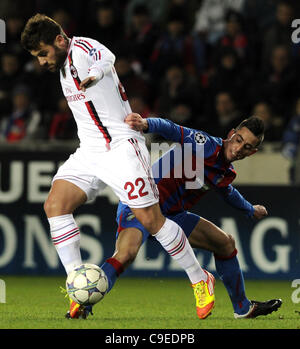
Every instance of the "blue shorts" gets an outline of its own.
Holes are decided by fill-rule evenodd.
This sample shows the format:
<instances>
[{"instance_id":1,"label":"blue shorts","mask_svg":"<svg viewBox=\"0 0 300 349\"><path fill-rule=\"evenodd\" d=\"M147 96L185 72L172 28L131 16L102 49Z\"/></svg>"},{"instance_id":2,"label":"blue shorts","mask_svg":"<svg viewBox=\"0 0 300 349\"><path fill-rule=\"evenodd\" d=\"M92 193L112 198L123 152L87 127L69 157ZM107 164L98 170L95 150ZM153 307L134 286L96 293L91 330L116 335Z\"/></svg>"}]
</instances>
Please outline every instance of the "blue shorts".
<instances>
[{"instance_id":1,"label":"blue shorts","mask_svg":"<svg viewBox=\"0 0 300 349\"><path fill-rule=\"evenodd\" d=\"M116 219L118 224L118 229L116 235L116 239L118 238L118 234L123 230L130 227L139 229L143 233L143 238L142 243L144 243L151 235L137 219L131 211L128 206L120 202L118 206L117 215ZM166 215L166 217L172 220L178 224L183 230L186 236L189 237L189 236L201 218L197 215L187 211L183 211L175 215Z\"/></svg>"}]
</instances>

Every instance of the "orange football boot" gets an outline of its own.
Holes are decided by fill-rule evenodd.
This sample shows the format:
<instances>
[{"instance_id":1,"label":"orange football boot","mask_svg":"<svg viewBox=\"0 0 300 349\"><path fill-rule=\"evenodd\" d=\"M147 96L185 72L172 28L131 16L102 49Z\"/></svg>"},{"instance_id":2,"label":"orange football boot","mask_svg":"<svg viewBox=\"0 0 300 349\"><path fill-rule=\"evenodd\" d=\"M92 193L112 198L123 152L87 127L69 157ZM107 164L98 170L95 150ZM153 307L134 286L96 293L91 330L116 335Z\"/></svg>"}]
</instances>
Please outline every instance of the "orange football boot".
<instances>
[{"instance_id":1,"label":"orange football boot","mask_svg":"<svg viewBox=\"0 0 300 349\"><path fill-rule=\"evenodd\" d=\"M210 273L206 271L205 272L207 275L207 280L205 281L201 280L201 281L195 284L191 284L194 291L194 295L196 299L196 304L197 314L200 319L204 319L210 315L211 315L212 311L213 307L214 309L215 299L214 290L215 280L214 276Z\"/></svg>"}]
</instances>

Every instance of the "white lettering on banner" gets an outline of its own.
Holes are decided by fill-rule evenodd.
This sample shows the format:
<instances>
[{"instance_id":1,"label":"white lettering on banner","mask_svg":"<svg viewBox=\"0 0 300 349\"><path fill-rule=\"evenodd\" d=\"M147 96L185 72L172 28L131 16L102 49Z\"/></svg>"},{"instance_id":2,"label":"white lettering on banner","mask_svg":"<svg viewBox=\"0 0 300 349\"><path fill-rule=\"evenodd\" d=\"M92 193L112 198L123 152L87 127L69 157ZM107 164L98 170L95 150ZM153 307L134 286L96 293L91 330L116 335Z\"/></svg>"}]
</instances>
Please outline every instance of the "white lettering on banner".
<instances>
[{"instance_id":1,"label":"white lettering on banner","mask_svg":"<svg viewBox=\"0 0 300 349\"><path fill-rule=\"evenodd\" d=\"M166 256L163 251L159 253L157 257L155 258L151 258L151 259L147 257L146 248L146 243L144 243L140 248L138 253L133 264L132 265L132 269L139 270L160 270L163 268Z\"/></svg>"},{"instance_id":2,"label":"white lettering on banner","mask_svg":"<svg viewBox=\"0 0 300 349\"><path fill-rule=\"evenodd\" d=\"M291 24L292 28L296 28L292 33L291 38L292 42L296 44L298 44L300 41L300 19L294 19Z\"/></svg>"},{"instance_id":3,"label":"white lettering on banner","mask_svg":"<svg viewBox=\"0 0 300 349\"><path fill-rule=\"evenodd\" d=\"M14 226L12 222L5 216L0 214L0 233L2 232L4 238L3 245L3 250L1 255L0 256L0 267L4 267L5 266L11 262L15 255L16 250L17 246L17 234Z\"/></svg>"},{"instance_id":4,"label":"white lettering on banner","mask_svg":"<svg viewBox=\"0 0 300 349\"><path fill-rule=\"evenodd\" d=\"M4 280L0 279L0 303L6 303L6 284Z\"/></svg>"},{"instance_id":5,"label":"white lettering on banner","mask_svg":"<svg viewBox=\"0 0 300 349\"><path fill-rule=\"evenodd\" d=\"M24 166L23 162L19 161L13 161L8 165L10 166L9 173L8 178L9 176L9 187L7 191L3 191L0 187L0 203L10 203L16 201L21 197L23 190L24 185L23 180L23 176ZM0 185L1 183L1 177L2 172L1 167L1 162L0 165Z\"/></svg>"},{"instance_id":6,"label":"white lettering on banner","mask_svg":"<svg viewBox=\"0 0 300 349\"><path fill-rule=\"evenodd\" d=\"M4 20L2 19L0 19L0 43L6 43L6 24Z\"/></svg>"},{"instance_id":7,"label":"white lettering on banner","mask_svg":"<svg viewBox=\"0 0 300 349\"><path fill-rule=\"evenodd\" d=\"M283 238L288 238L288 228L287 223L284 219L276 217L269 217L271 218L266 218L258 223L256 225L251 235L250 244L250 248L254 263L264 272L269 273L275 273L280 271L287 272L289 269L289 253L291 250L291 246L287 245L276 245L271 248L275 251L276 257L274 261L268 260L265 254L264 246L263 241L269 229L273 229L278 230Z\"/></svg>"},{"instance_id":8,"label":"white lettering on banner","mask_svg":"<svg viewBox=\"0 0 300 349\"><path fill-rule=\"evenodd\" d=\"M265 254L264 239L269 229L278 229L284 239L288 237L287 222L280 218L267 218L263 221L257 223L252 233L250 241L250 251L253 261L261 271L267 273L288 272L290 268L289 259L290 245L281 245L269 246L275 251L276 257L274 260L270 261ZM47 232L40 220L39 216L25 215L23 219L25 223L24 232L24 259L23 266L26 268L36 268L37 264L35 260L35 249L37 248L41 251L46 263L50 268L54 269L59 266L58 257L50 239L49 232ZM16 229L12 221L5 216L0 214L0 234L2 235L3 249L1 246L0 263L0 269L12 262L15 257L17 248L18 241ZM164 264L167 256L164 251L160 252L156 258L148 258L146 250L146 243L141 248L136 259L132 266L133 270L160 270L164 268ZM103 247L99 239L81 232L81 248L89 253L89 258L84 262L100 264L104 256ZM222 219L222 228L234 236L239 253L238 255L241 267L243 271L249 271L248 265L246 264L237 229L234 219L226 217ZM101 233L101 220L97 215L84 214L75 217L78 227L89 226L93 232L98 237ZM167 268L171 271L177 271L182 269L176 263L171 260ZM215 270L213 255L206 267L211 271ZM201 266L204 266L203 261L203 255L199 251L197 257Z\"/></svg>"},{"instance_id":9,"label":"white lettering on banner","mask_svg":"<svg viewBox=\"0 0 300 349\"><path fill-rule=\"evenodd\" d=\"M37 268L37 263L35 260L35 251L38 247L43 256L48 267L52 269L55 269L59 267L59 261L57 253L52 243L49 231L46 231L39 217L34 215L25 215L23 218L25 224L24 231L24 257L23 268ZM1 247L0 262L0 268L4 267L13 261L16 254L17 246L17 234L13 222L5 216L0 214L0 233L3 237L3 250ZM104 256L102 244L98 239L83 233L80 234L81 242L81 249L87 251L89 255L88 259L84 262L89 263L100 264ZM75 217L78 227L87 226L91 227L94 234L98 236L101 234L101 219L95 215L83 214ZM22 220L22 217L17 218Z\"/></svg>"},{"instance_id":10,"label":"white lettering on banner","mask_svg":"<svg viewBox=\"0 0 300 349\"><path fill-rule=\"evenodd\" d=\"M40 203L44 202L48 194L51 185L51 181L55 171L56 167L55 162L51 161L32 161L28 163L28 187L28 193L24 193L28 196L28 201L32 203ZM24 178L26 178L26 175L24 167L24 163L21 161L12 161L9 165L9 172L8 176L9 180L9 188L5 191L0 189L0 203L11 203L16 201L20 199L23 193L24 187ZM0 165L0 176L2 172L1 169L1 162ZM43 186L48 188L43 190L41 188Z\"/></svg>"},{"instance_id":11,"label":"white lettering on banner","mask_svg":"<svg viewBox=\"0 0 300 349\"><path fill-rule=\"evenodd\" d=\"M7 191L0 187L0 203L12 203L18 201L22 196L24 189L24 178L28 178L27 183L27 192L25 193L30 203L43 203L47 197L48 193L50 189L52 180L57 168L65 162L60 162L57 164L53 161L29 161L27 168L22 161L12 161L9 165L8 183L9 183ZM107 198L111 204L118 204L119 199L113 191L108 187L107 187L99 193L98 196ZM1 163L0 161L0 185L1 183ZM25 175L27 170L27 176Z\"/></svg>"},{"instance_id":12,"label":"white lettering on banner","mask_svg":"<svg viewBox=\"0 0 300 349\"><path fill-rule=\"evenodd\" d=\"M26 268L34 268L38 266L34 259L35 253L34 254L35 246L36 242L39 248L42 253L49 268L53 269L58 268L59 264L58 256L56 251L49 237L49 232L45 230L43 226L39 217L31 215L24 215L25 227L25 242L24 240L25 248L25 256L23 266Z\"/></svg>"},{"instance_id":13,"label":"white lettering on banner","mask_svg":"<svg viewBox=\"0 0 300 349\"><path fill-rule=\"evenodd\" d=\"M280 231L282 237L286 238L288 235L287 222L280 218L267 218L256 225L251 235L250 250L253 260L260 270L268 273L285 272L289 272L289 253L292 247L288 245L277 245L271 247L276 253L276 259L273 261L268 260L265 255L264 240L265 235L269 229L276 229ZM220 228L234 237L236 247L238 251L238 258L241 269L245 272L249 271L249 267L246 262L237 226L234 218L225 217L221 219ZM163 268L165 260L165 256L163 252L160 253L156 259L148 258L146 252L146 243L141 248L132 268L136 270L159 270ZM183 269L171 258L167 270L174 271L179 271ZM205 267L211 271L215 271L215 266L214 257L213 254ZM201 266L204 266L203 253L194 251Z\"/></svg>"},{"instance_id":14,"label":"white lettering on banner","mask_svg":"<svg viewBox=\"0 0 300 349\"><path fill-rule=\"evenodd\" d=\"M292 288L296 288L296 290L292 292L291 298L292 302L296 304L300 303L300 279L296 279L292 281L292 285L291 286Z\"/></svg>"},{"instance_id":15,"label":"white lettering on banner","mask_svg":"<svg viewBox=\"0 0 300 349\"><path fill-rule=\"evenodd\" d=\"M54 170L55 170L55 164L50 161L31 161L28 165L28 201L33 203L37 203L44 202L47 197L50 188ZM47 187L47 190L42 191L41 186Z\"/></svg>"},{"instance_id":16,"label":"white lettering on banner","mask_svg":"<svg viewBox=\"0 0 300 349\"><path fill-rule=\"evenodd\" d=\"M81 232L80 235L80 243L81 249L86 250L89 254L89 258L83 262L87 263L100 264L104 256L103 248L99 240L95 238ZM83 214L75 217L76 222L79 228L84 226L88 226L92 228L94 234L98 237L101 233L101 218L94 215L87 214Z\"/></svg>"}]
</instances>

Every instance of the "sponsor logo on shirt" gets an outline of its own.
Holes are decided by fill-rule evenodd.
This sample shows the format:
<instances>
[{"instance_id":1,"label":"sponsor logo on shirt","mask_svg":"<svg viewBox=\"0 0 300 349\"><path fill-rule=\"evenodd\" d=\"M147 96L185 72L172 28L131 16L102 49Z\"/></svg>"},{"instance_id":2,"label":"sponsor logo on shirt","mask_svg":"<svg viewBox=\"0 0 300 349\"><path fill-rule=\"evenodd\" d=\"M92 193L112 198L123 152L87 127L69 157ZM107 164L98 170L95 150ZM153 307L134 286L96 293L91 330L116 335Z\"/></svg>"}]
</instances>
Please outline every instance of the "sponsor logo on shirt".
<instances>
[{"instance_id":1,"label":"sponsor logo on shirt","mask_svg":"<svg viewBox=\"0 0 300 349\"><path fill-rule=\"evenodd\" d=\"M67 101L70 102L74 102L79 101L85 99L85 97L84 93L79 93L81 94L77 94L66 96Z\"/></svg>"}]
</instances>

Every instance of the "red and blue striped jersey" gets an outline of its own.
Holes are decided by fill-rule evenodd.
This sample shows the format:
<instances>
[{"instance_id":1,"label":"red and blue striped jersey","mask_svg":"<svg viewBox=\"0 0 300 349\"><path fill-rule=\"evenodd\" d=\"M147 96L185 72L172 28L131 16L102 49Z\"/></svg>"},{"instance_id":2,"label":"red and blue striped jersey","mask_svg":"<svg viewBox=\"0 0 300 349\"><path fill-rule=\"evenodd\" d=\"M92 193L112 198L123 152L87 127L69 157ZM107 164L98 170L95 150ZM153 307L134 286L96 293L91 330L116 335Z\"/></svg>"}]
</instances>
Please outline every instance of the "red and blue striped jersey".
<instances>
[{"instance_id":1,"label":"red and blue striped jersey","mask_svg":"<svg viewBox=\"0 0 300 349\"><path fill-rule=\"evenodd\" d=\"M176 146L167 152L154 163L152 167L154 178L159 190L160 200L160 205L163 213L166 215L174 214L189 209L197 203L209 190L214 189L232 206L242 211L251 217L254 211L253 207L231 184L236 177L236 173L232 164L225 161L222 150L224 141L220 138L211 136L205 132L180 126L169 120L158 118L148 118L148 133L156 133L162 136L167 140L180 143L181 152L178 152ZM203 184L194 189L188 189L186 183L197 180L196 176L192 178L186 176L185 163L187 160L187 154L191 159L194 170L197 165L197 158L198 154L203 154ZM197 151L197 147L202 147L202 153ZM182 174L178 176L178 167ZM183 151L188 147L189 152ZM165 165L169 162L169 167Z\"/></svg>"}]
</instances>

